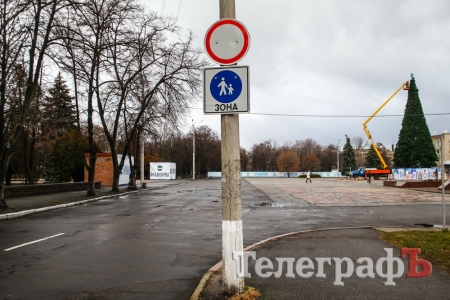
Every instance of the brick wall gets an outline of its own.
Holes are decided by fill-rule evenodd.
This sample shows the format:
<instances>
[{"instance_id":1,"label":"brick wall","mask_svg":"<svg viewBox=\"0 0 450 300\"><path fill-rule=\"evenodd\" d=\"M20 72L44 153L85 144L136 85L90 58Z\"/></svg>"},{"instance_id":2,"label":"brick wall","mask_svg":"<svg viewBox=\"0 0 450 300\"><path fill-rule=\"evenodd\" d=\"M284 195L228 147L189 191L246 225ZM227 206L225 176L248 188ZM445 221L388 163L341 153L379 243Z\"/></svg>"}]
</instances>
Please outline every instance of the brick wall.
<instances>
[{"instance_id":1,"label":"brick wall","mask_svg":"<svg viewBox=\"0 0 450 300\"><path fill-rule=\"evenodd\" d=\"M101 186L112 186L113 178L113 170L112 153L96 153L97 157L95 167L94 181L101 181ZM84 179L86 183L88 179L88 173L86 169L84 171ZM85 152L85 155L88 165L89 163L90 154Z\"/></svg>"}]
</instances>

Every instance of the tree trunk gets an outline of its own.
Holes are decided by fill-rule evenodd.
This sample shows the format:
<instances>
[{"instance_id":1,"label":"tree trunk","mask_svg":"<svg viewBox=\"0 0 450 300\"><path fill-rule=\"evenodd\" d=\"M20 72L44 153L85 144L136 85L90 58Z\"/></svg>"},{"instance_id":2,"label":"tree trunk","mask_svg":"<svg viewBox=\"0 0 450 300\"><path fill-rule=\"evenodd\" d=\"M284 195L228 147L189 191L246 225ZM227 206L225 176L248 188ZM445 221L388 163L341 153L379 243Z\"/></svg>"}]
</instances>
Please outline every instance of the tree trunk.
<instances>
[{"instance_id":1,"label":"tree trunk","mask_svg":"<svg viewBox=\"0 0 450 300\"><path fill-rule=\"evenodd\" d=\"M33 185L34 184L33 163L34 154L35 138L35 134L34 132L31 134L30 141L28 141L28 136L22 126L23 146L25 155L24 159L25 179L25 184L29 185ZM29 144L27 143L30 142Z\"/></svg>"},{"instance_id":2,"label":"tree trunk","mask_svg":"<svg viewBox=\"0 0 450 300\"><path fill-rule=\"evenodd\" d=\"M112 187L111 191L115 192L119 192L119 180L120 174L118 158L117 152L115 147L113 148L111 148L112 157L113 167L113 178Z\"/></svg>"},{"instance_id":3,"label":"tree trunk","mask_svg":"<svg viewBox=\"0 0 450 300\"><path fill-rule=\"evenodd\" d=\"M9 166L6 173L6 177L5 180L6 186L11 186L12 176L14 173L13 169Z\"/></svg>"},{"instance_id":4,"label":"tree trunk","mask_svg":"<svg viewBox=\"0 0 450 300\"><path fill-rule=\"evenodd\" d=\"M88 196L92 196L96 195L95 188L94 176L95 174L95 169L96 155L91 153L89 161L90 161L88 172L88 187L87 194Z\"/></svg>"},{"instance_id":5,"label":"tree trunk","mask_svg":"<svg viewBox=\"0 0 450 300\"><path fill-rule=\"evenodd\" d=\"M8 207L8 206L5 200L4 195L4 186L2 182L0 184L0 188L1 192L0 190L1 195L0 196L0 209L7 209Z\"/></svg>"},{"instance_id":6,"label":"tree trunk","mask_svg":"<svg viewBox=\"0 0 450 300\"><path fill-rule=\"evenodd\" d=\"M113 176L113 180L112 187L111 191L118 192L119 192L119 179L120 173L117 166L115 166L114 169Z\"/></svg>"},{"instance_id":7,"label":"tree trunk","mask_svg":"<svg viewBox=\"0 0 450 300\"><path fill-rule=\"evenodd\" d=\"M135 166L132 161L130 154L128 157L129 158L130 170L129 181L127 189L130 190L135 190L137 189L136 182L136 177Z\"/></svg>"}]
</instances>

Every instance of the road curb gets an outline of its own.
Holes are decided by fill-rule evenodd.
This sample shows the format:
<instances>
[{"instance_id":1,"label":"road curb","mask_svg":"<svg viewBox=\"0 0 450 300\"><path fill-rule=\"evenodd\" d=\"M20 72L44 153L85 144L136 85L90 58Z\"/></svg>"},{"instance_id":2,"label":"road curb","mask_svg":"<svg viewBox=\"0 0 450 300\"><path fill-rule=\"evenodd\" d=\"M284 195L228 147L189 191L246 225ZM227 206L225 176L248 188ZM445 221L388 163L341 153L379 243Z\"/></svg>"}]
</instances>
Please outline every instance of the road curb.
<instances>
[{"instance_id":1,"label":"road curb","mask_svg":"<svg viewBox=\"0 0 450 300\"><path fill-rule=\"evenodd\" d=\"M190 300L197 300L203 290L206 285L207 280L209 279L213 272L211 271L207 271L209 272L205 273L200 281L200 282L194 292L190 298Z\"/></svg>"},{"instance_id":2,"label":"road curb","mask_svg":"<svg viewBox=\"0 0 450 300\"><path fill-rule=\"evenodd\" d=\"M164 186L156 187L150 187L142 189L126 192L116 194L112 195L102 196L90 199L88 199L70 203L33 209L21 211L13 213L5 214L0 215L0 220L7 220L19 218L27 215L41 212L46 211L69 207L76 206L104 199L118 197L129 194L142 192L143 191L164 188L169 186L182 184L182 182L178 183Z\"/></svg>"}]
</instances>

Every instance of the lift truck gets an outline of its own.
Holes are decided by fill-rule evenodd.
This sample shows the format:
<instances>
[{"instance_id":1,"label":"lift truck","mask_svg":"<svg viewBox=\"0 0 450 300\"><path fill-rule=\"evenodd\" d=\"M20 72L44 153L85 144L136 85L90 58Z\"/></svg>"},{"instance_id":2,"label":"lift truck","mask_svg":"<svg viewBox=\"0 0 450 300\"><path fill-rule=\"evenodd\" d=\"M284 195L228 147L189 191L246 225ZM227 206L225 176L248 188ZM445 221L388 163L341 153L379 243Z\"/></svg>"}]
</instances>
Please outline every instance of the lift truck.
<instances>
[{"instance_id":1,"label":"lift truck","mask_svg":"<svg viewBox=\"0 0 450 300\"><path fill-rule=\"evenodd\" d=\"M363 129L372 145L376 153L379 158L382 165L382 169L376 170L371 169L367 169L361 170L361 168L352 173L353 177L356 177L364 175L364 177L368 177L368 173L370 172L370 176L372 176L377 179L380 177L384 176L388 177L391 172L391 170L387 168L387 165L378 149L377 145L375 144L369 131L367 128L367 125L378 112L398 93L402 90L409 90L409 80L400 86L377 110L363 123Z\"/></svg>"}]
</instances>

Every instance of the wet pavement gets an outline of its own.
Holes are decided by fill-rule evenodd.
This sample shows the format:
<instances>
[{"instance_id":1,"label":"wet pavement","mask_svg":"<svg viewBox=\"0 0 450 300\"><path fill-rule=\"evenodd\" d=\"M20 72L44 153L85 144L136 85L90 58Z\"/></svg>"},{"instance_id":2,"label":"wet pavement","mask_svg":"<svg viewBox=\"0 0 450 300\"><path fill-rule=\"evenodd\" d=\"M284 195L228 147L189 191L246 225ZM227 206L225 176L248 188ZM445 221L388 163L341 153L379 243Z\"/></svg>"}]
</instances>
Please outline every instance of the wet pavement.
<instances>
[{"instance_id":1,"label":"wet pavement","mask_svg":"<svg viewBox=\"0 0 450 300\"><path fill-rule=\"evenodd\" d=\"M309 299L415 299L449 299L450 285L450 274L433 267L430 276L419 278L407 278L405 273L409 271L408 255L405 259L400 259L400 250L379 238L380 232L370 228L356 228L351 229L309 231L277 238L248 250L254 252L255 259L249 257L246 269L250 277L245 278L245 285L258 289L261 293L260 300ZM199 300L213 300L226 299L222 294L222 270L218 269L212 273ZM388 256L387 251L392 251L393 257L403 262L403 272L397 262L391 263L393 278L388 281L387 274L388 262L380 262L380 269L376 269L379 262ZM258 259L264 259L266 268L258 273L256 263ZM321 273L318 260L329 258L329 263L323 261ZM357 273L358 268L364 269L362 273ZM361 275L373 273L373 277ZM364 262L358 262L359 258L364 258ZM291 259L290 268L286 261ZM371 261L372 265L366 262Z\"/></svg>"},{"instance_id":2,"label":"wet pavement","mask_svg":"<svg viewBox=\"0 0 450 300\"><path fill-rule=\"evenodd\" d=\"M76 206L41 212L10 220L0 220L0 246L3 250L23 244L64 233L59 236L7 251L0 252L0 299L189 299L205 273L221 259L222 240L221 201L221 179L200 180L179 180L156 183L147 189L125 194L110 195L106 198ZM440 224L442 217L441 207L435 200L419 205L383 205L375 195L383 198L398 189L374 185L369 186L364 182L342 182L330 180L315 180L306 186L301 179L285 179L281 182L264 179L263 184L250 184L254 179L242 180L242 203L244 247L268 238L292 232L329 228L367 226L398 226L423 228L415 224ZM26 198L9 204L19 206L19 202L42 206L62 202L72 202L86 196L75 192ZM336 200L343 196L345 189L354 189L356 199L367 197L357 191L374 190L374 205L343 206ZM315 207L309 196L321 193L319 198L333 200L333 188L337 194L334 206L319 204ZM302 203L296 199L298 194L306 194L302 200L309 204L302 206L288 205ZM413 198L419 194L415 191L405 191ZM264 186L273 190L264 194ZM302 239L306 248L310 239ZM302 299L298 295L288 299ZM322 247L333 249L334 245ZM292 201L280 201L288 198ZM316 255L312 251L308 256Z\"/></svg>"}]
</instances>

